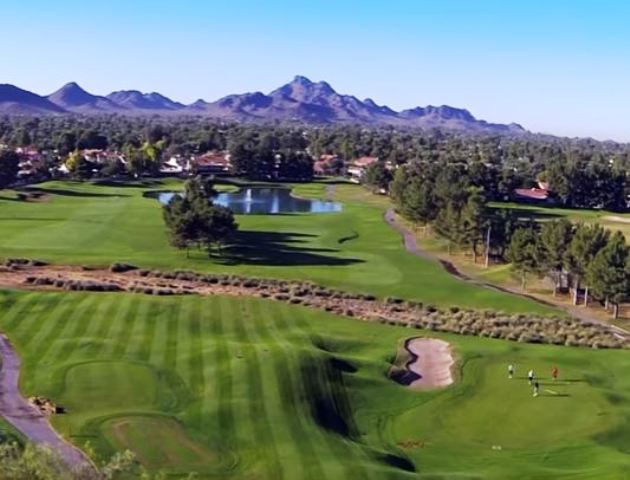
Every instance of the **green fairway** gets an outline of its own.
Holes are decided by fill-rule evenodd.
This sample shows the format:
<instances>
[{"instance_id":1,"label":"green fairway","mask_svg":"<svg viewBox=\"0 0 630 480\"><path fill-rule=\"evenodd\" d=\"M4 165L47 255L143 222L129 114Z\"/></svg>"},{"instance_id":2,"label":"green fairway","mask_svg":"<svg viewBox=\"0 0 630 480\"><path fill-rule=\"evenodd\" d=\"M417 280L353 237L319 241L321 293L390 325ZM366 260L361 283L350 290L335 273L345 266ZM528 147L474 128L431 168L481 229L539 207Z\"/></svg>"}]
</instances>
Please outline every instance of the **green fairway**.
<instances>
[{"instance_id":1,"label":"green fairway","mask_svg":"<svg viewBox=\"0 0 630 480\"><path fill-rule=\"evenodd\" d=\"M144 185L101 186L89 183L51 182L37 186L46 196L39 202L18 202L13 192L4 192L0 198L0 256L39 258L62 263L108 265L115 261L127 262L146 267L169 269L185 268L200 271L224 272L254 276L300 279L354 291L411 298L438 305L455 305L519 312L547 313L551 310L534 302L462 282L454 278L438 265L411 255L404 250L399 235L382 220L387 203L382 197L364 198L360 186L336 185L336 197L343 202L343 212L322 214L268 215L239 216L240 231L233 246L222 259L211 260L202 251L191 252L191 258L168 245L159 202L143 196L147 191L181 188L181 181L149 181ZM296 189L299 195L324 196L324 184L306 184Z\"/></svg>"},{"instance_id":2,"label":"green fairway","mask_svg":"<svg viewBox=\"0 0 630 480\"><path fill-rule=\"evenodd\" d=\"M52 418L55 427L79 446L89 442L99 459L126 448L132 449L147 468L178 475L196 470L204 478L318 479L487 478L625 478L630 468L630 381L630 357L627 352L530 345L472 337L437 335L451 342L458 360L456 384L440 392L415 392L391 382L386 374L401 340L423 332L341 318L326 313L262 299L222 297L155 297L146 295L1 291L0 296L0 329L10 336L23 360L22 387L26 395L45 395L67 408L69 413ZM530 367L540 376L542 395L535 399L524 377ZM562 378L555 383L547 377L553 364L559 366ZM507 363L516 363L518 378L507 380Z\"/></svg>"}]
</instances>

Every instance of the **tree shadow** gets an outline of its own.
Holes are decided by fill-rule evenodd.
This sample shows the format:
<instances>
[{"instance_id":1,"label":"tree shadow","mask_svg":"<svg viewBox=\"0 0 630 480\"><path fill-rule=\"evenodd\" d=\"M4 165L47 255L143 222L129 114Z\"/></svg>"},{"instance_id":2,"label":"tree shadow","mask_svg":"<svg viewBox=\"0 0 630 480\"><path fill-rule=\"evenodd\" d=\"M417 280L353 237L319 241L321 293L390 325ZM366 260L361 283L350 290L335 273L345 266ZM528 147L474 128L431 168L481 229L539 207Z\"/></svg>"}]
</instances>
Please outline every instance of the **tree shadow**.
<instances>
[{"instance_id":1,"label":"tree shadow","mask_svg":"<svg viewBox=\"0 0 630 480\"><path fill-rule=\"evenodd\" d=\"M154 179L148 180L130 180L102 179L91 182L95 185L100 186L114 187L133 188L146 188L162 186L165 185L163 181Z\"/></svg>"},{"instance_id":2,"label":"tree shadow","mask_svg":"<svg viewBox=\"0 0 630 480\"><path fill-rule=\"evenodd\" d=\"M221 253L213 256L215 261L229 265L301 266L345 266L364 262L363 260L354 258L340 258L328 254L339 252L339 250L324 248L316 248L305 245L314 235L299 233L260 231L239 231L231 244L223 249Z\"/></svg>"},{"instance_id":3,"label":"tree shadow","mask_svg":"<svg viewBox=\"0 0 630 480\"><path fill-rule=\"evenodd\" d=\"M116 197L129 197L129 195L123 194L113 194L105 193L89 192L70 190L66 189L43 187L31 187L26 191L33 192L44 194L55 195L59 196L80 197L93 197L97 198Z\"/></svg>"},{"instance_id":4,"label":"tree shadow","mask_svg":"<svg viewBox=\"0 0 630 480\"><path fill-rule=\"evenodd\" d=\"M507 209L515 216L520 219L553 219L562 218L565 216L560 214L544 211L544 207L540 207L536 206L538 208L537 210L524 208L514 207L491 207L491 212L496 213Z\"/></svg>"},{"instance_id":5,"label":"tree shadow","mask_svg":"<svg viewBox=\"0 0 630 480\"><path fill-rule=\"evenodd\" d=\"M14 202L27 203L23 200L18 198L14 198L6 196L0 196L0 201L9 201Z\"/></svg>"}]
</instances>

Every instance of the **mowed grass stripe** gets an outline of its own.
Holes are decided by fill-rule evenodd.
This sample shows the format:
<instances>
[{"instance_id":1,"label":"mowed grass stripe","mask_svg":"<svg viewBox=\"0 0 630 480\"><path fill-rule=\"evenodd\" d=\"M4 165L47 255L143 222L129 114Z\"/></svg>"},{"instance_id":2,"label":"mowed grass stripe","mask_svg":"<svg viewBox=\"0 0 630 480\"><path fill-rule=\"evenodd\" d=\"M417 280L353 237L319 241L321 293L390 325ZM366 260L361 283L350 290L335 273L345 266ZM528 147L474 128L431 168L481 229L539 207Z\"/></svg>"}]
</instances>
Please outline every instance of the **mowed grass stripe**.
<instances>
[{"instance_id":1,"label":"mowed grass stripe","mask_svg":"<svg viewBox=\"0 0 630 480\"><path fill-rule=\"evenodd\" d=\"M285 338L290 333L281 317L281 309L279 304L270 302L263 304L252 299L251 308L254 318L261 322L264 317L270 320L265 323L267 336L271 340L270 345L274 352L274 360L278 390L281 395L283 408L285 409L285 421L289 424L294 444L299 450L300 458L304 467L304 478L313 479L328 478L332 472L319 461L324 457L320 448L316 449L312 440L322 440L318 435L313 435L314 429L307 429L304 422L311 416L307 406L303 402L304 396L300 389L300 382L296 381L294 371L299 370L300 360L299 355L294 353L296 345Z\"/></svg>"},{"instance_id":2,"label":"mowed grass stripe","mask_svg":"<svg viewBox=\"0 0 630 480\"><path fill-rule=\"evenodd\" d=\"M64 363L71 357L80 336L87 326L90 310L97 299L95 295L84 295L82 294L79 301L75 306L64 325L64 326L50 342L53 346L46 353L38 356L38 360L42 365L46 365L50 363Z\"/></svg>"},{"instance_id":3,"label":"mowed grass stripe","mask_svg":"<svg viewBox=\"0 0 630 480\"><path fill-rule=\"evenodd\" d=\"M259 340L253 332L250 299L242 299L237 306L233 301L228 304L231 311L231 315L238 339L242 342L242 354L246 367L244 380L248 389L247 398L249 402L248 412L255 442L257 456L260 461L259 465L265 472L264 478L275 479L285 478L289 479L299 478L299 472L292 471L285 477L285 465L291 466L286 454L287 450L283 448L281 457L276 440L280 424L271 422L269 417L268 406L270 396L266 396L265 385L269 386L268 382L263 382L263 374L267 374L266 379L271 378L268 371L272 370L268 355L260 356L256 342ZM280 438L284 442L287 438Z\"/></svg>"},{"instance_id":4,"label":"mowed grass stripe","mask_svg":"<svg viewBox=\"0 0 630 480\"><path fill-rule=\"evenodd\" d=\"M28 319L27 313L29 315L38 309L39 303L47 300L45 295L39 292L29 292L28 294L19 297L5 310L3 305L2 325L3 330L17 332L17 325L22 326ZM13 293L6 295L13 297Z\"/></svg>"},{"instance_id":5,"label":"mowed grass stripe","mask_svg":"<svg viewBox=\"0 0 630 480\"><path fill-rule=\"evenodd\" d=\"M90 324L95 321L95 318L99 316L98 310L102 305L96 295L90 295L89 300L81 305L76 314L73 314L71 321L68 326L69 330L67 335L63 332L63 336L59 345L55 352L54 362L67 362L72 359L76 355L80 355L79 348L85 342L86 332Z\"/></svg>"},{"instance_id":6,"label":"mowed grass stripe","mask_svg":"<svg viewBox=\"0 0 630 480\"><path fill-rule=\"evenodd\" d=\"M373 461L368 452L363 445L353 442L341 441L337 435L328 432L317 426L318 430L322 433L327 443L332 454L336 457L338 462L343 466L345 478L353 478L358 475L362 478L370 478L369 471L361 466L362 458L368 461ZM308 346L306 354L309 363L314 365L322 361L320 352L316 352L313 343L311 326L305 318L306 311L299 308L290 310L283 304L280 309L283 318L291 318L292 322L301 334L303 339ZM327 377L323 376L321 384L327 388L330 384ZM333 394L329 389L327 395ZM326 372L318 369L319 373ZM303 384L306 379L301 379ZM353 459L352 463L349 459Z\"/></svg>"},{"instance_id":7,"label":"mowed grass stripe","mask_svg":"<svg viewBox=\"0 0 630 480\"><path fill-rule=\"evenodd\" d=\"M177 371L178 369L178 358L177 354L180 340L179 335L179 323L185 321L185 318L182 318L182 308L185 297L179 296L172 305L171 310L168 314L166 344L163 367Z\"/></svg>"},{"instance_id":8,"label":"mowed grass stripe","mask_svg":"<svg viewBox=\"0 0 630 480\"><path fill-rule=\"evenodd\" d=\"M109 330L108 342L102 353L104 357L111 359L116 358L117 351L119 351L118 343L120 339L124 338L128 324L129 312L133 309L134 302L138 301L139 296L134 294L127 295L122 295L118 301L116 311L112 318L112 324Z\"/></svg>"},{"instance_id":9,"label":"mowed grass stripe","mask_svg":"<svg viewBox=\"0 0 630 480\"><path fill-rule=\"evenodd\" d=\"M296 437L294 427L291 422L281 395L275 359L279 358L283 361L287 361L284 357L282 352L274 343L260 316L261 312L257 300L251 298L240 304L243 315L241 320L245 322L245 330L253 347L251 350L252 356L258 371L256 381L260 383L261 397L260 407L261 413L270 429L269 433L274 446L280 467L286 474L286 478L300 478L305 474L307 467L306 463L299 450L300 439Z\"/></svg>"},{"instance_id":10,"label":"mowed grass stripe","mask_svg":"<svg viewBox=\"0 0 630 480\"><path fill-rule=\"evenodd\" d=\"M155 332L152 341L149 356L149 362L157 366L163 367L165 363L168 335L169 321L172 317L174 312L173 306L171 302L163 304L159 304L159 310L156 316L156 323Z\"/></svg>"},{"instance_id":11,"label":"mowed grass stripe","mask_svg":"<svg viewBox=\"0 0 630 480\"><path fill-rule=\"evenodd\" d=\"M137 320L137 314L140 304L144 299L138 294L130 295L130 299L123 314L118 316L117 322L120 326L117 330L117 335L112 357L119 359L123 358L131 338L130 332L133 330L134 325Z\"/></svg>"},{"instance_id":12,"label":"mowed grass stripe","mask_svg":"<svg viewBox=\"0 0 630 480\"><path fill-rule=\"evenodd\" d=\"M148 314L150 308L153 303L148 298L142 297L135 314L137 318L133 323L133 327L129 331L129 338L124 355L127 358L137 359L140 357L146 341L144 334L147 322L150 317Z\"/></svg>"},{"instance_id":13,"label":"mowed grass stripe","mask_svg":"<svg viewBox=\"0 0 630 480\"><path fill-rule=\"evenodd\" d=\"M14 312L18 315L7 327L6 332L11 331L13 337L19 343L28 344L31 340L42 328L43 323L46 322L50 314L59 308L59 306L63 300L61 296L52 296L51 294L41 293L31 300L39 307L35 309L29 308L29 303L19 302L18 312Z\"/></svg>"},{"instance_id":14,"label":"mowed grass stripe","mask_svg":"<svg viewBox=\"0 0 630 480\"><path fill-rule=\"evenodd\" d=\"M28 367L33 370L36 381L42 375L47 374L36 368L47 357L47 353L52 347L57 345L61 337L62 333L70 322L71 317L76 314L82 303L89 300L89 297L76 295L72 295L67 297L64 301L48 319L32 340L32 342L27 343L29 351L38 352L38 353Z\"/></svg>"},{"instance_id":15,"label":"mowed grass stripe","mask_svg":"<svg viewBox=\"0 0 630 480\"><path fill-rule=\"evenodd\" d=\"M218 406L216 412L217 430L219 434L219 439L234 454L238 456L238 470L247 469L251 462L251 458L247 455L254 442L250 425L243 421L247 411L243 402L249 389L246 383L246 365L243 359L235 359L235 351L241 347L229 339L234 336L234 315L232 299L227 297L213 297L210 301L215 318L212 324L214 328L215 346L215 387ZM241 416L237 422L237 413Z\"/></svg>"},{"instance_id":16,"label":"mowed grass stripe","mask_svg":"<svg viewBox=\"0 0 630 480\"><path fill-rule=\"evenodd\" d=\"M201 301L201 297L195 296L189 298L186 304L187 321L180 323L186 330L186 349L180 349L182 355L187 354L188 377L185 378L194 397L195 401L190 413L193 421L197 424L202 423L202 406L206 399L206 384L205 380L206 374L205 369L204 340L202 339Z\"/></svg>"},{"instance_id":17,"label":"mowed grass stripe","mask_svg":"<svg viewBox=\"0 0 630 480\"><path fill-rule=\"evenodd\" d=\"M106 308L103 312L103 318L101 319L95 332L92 344L86 351L86 355L87 355L93 358L97 358L102 355L110 338L110 332L115 322L121 299L119 295L114 294L109 297L106 303Z\"/></svg>"},{"instance_id":18,"label":"mowed grass stripe","mask_svg":"<svg viewBox=\"0 0 630 480\"><path fill-rule=\"evenodd\" d=\"M145 299L144 298L147 310L146 316L143 319L143 327L142 334L137 343L136 354L137 359L149 363L155 335L159 315L162 307L159 303Z\"/></svg>"},{"instance_id":19,"label":"mowed grass stripe","mask_svg":"<svg viewBox=\"0 0 630 480\"><path fill-rule=\"evenodd\" d=\"M311 406L304 404L302 408L302 417L306 425L310 426L311 435L319 439L318 450L325 452L322 456L330 458L331 462L326 462L323 466L331 478L351 478L355 472L349 461L355 457L354 450L347 447L346 442L340 447L339 440L316 424L311 412L306 410ZM299 353L294 353L294 365L299 366L301 362L307 362L312 365L316 365L318 360L312 351L313 347L309 330L303 329L303 322L296 318L303 319L301 310L297 308L288 309L286 305L277 303L274 310L273 321L274 328L298 338L304 345L304 350ZM303 379L299 378L302 371L298 369L295 375L292 368L286 375L292 375L293 392L297 399L306 399L308 393L304 385ZM289 349L295 344L290 341L285 340Z\"/></svg>"},{"instance_id":20,"label":"mowed grass stripe","mask_svg":"<svg viewBox=\"0 0 630 480\"><path fill-rule=\"evenodd\" d=\"M94 353L102 345L103 339L102 331L104 325L110 323L108 314L111 309L112 305L117 297L117 294L104 294L103 298L99 298L99 300L94 306L94 310L89 317L89 321L82 339L80 339L81 348L77 351L77 355L90 359L95 359Z\"/></svg>"}]
</instances>

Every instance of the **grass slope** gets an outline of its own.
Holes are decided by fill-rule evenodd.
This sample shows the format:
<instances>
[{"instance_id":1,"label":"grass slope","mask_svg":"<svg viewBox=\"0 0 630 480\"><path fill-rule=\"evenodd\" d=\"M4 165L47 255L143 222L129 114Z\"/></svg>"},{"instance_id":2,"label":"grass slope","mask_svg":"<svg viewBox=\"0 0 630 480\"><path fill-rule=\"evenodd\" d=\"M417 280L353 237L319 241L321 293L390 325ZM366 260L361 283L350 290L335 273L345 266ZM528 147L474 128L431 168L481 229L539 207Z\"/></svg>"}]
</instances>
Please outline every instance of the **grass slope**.
<instances>
[{"instance_id":1,"label":"grass slope","mask_svg":"<svg viewBox=\"0 0 630 480\"><path fill-rule=\"evenodd\" d=\"M152 297L143 295L0 291L0 329L7 332L23 358L22 387L26 394L47 395L68 409L69 414L53 418L54 426L80 446L89 442L101 458L126 447L135 451L145 467L175 475L195 471L203 478L317 479L492 478L624 478L630 468L630 379L625 373L630 366L628 353L527 345L479 338L439 335L452 343L459 360L457 384L443 391L419 393L396 385L385 376L400 341L412 334L410 330L351 320L308 309L260 299L220 297ZM534 399L523 375L531 367L541 375L543 395ZM554 363L561 368L562 381L553 384L545 377ZM506 379L506 365L516 363L518 379Z\"/></svg>"},{"instance_id":2,"label":"grass slope","mask_svg":"<svg viewBox=\"0 0 630 480\"><path fill-rule=\"evenodd\" d=\"M195 251L190 257L168 245L159 202L143 196L148 190L181 188L181 182L166 180L142 185L106 186L87 183L50 182L37 187L49 195L43 202L19 202L11 191L0 196L0 255L7 257L34 257L63 263L107 265L117 260L144 266L167 269L182 268L258 276L309 280L349 290L417 299L434 304L498 309L510 312L551 312L548 308L528 300L471 285L453 278L438 265L410 255L403 248L398 234L383 222L383 214L387 206L382 198L365 194L361 187L337 184L336 195L344 204L344 212L327 214L265 215L239 216L241 228L236 243L225 259L211 260L204 253ZM309 196L324 196L324 184L309 184L298 187L297 194Z\"/></svg>"}]
</instances>

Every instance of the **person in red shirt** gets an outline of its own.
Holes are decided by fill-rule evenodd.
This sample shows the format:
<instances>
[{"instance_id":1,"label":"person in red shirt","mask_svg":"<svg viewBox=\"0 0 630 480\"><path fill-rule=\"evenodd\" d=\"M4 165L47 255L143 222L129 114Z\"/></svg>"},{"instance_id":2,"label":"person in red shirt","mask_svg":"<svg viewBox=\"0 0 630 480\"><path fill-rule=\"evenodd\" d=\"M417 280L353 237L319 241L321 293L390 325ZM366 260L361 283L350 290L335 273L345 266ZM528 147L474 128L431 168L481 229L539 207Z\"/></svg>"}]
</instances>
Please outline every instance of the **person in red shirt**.
<instances>
[{"instance_id":1,"label":"person in red shirt","mask_svg":"<svg viewBox=\"0 0 630 480\"><path fill-rule=\"evenodd\" d=\"M555 381L558 379L559 371L558 367L556 366L554 366L551 372L553 380Z\"/></svg>"}]
</instances>

